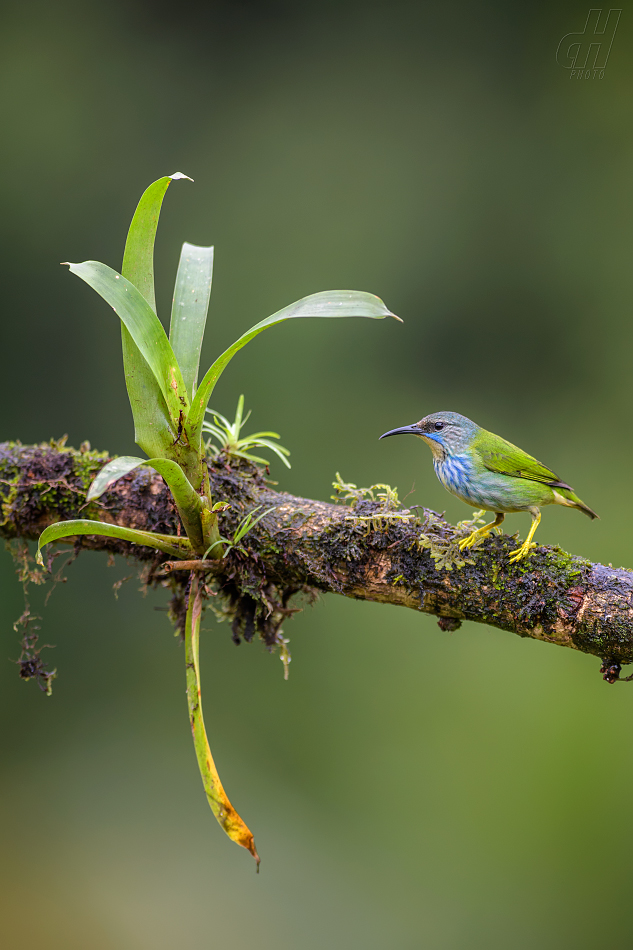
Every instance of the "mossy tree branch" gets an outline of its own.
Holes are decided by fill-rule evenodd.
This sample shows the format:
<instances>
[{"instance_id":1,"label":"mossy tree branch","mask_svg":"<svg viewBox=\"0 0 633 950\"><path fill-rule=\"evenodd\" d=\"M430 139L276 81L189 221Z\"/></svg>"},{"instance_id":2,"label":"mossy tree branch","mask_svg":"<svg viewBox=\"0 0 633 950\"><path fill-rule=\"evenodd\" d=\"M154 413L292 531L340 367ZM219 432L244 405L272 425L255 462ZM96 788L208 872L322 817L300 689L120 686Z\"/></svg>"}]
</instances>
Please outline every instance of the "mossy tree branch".
<instances>
[{"instance_id":1,"label":"mossy tree branch","mask_svg":"<svg viewBox=\"0 0 633 950\"><path fill-rule=\"evenodd\" d=\"M484 542L461 567L438 569L428 550L417 544L424 527L417 518L372 523L368 518L380 509L377 502L365 501L354 508L301 498L271 490L260 469L247 463L225 463L209 470L214 499L231 502L231 507L222 517L221 532L229 538L241 518L255 507L273 508L242 541L245 550L235 549L211 571L217 598L231 618L234 638L250 640L257 631L271 648L279 643L280 624L293 610L288 601L297 593L331 592L354 598L407 607L436 615L443 630L455 629L461 620L471 620L594 655L602 660L605 679L616 681L621 665L633 662L633 572L594 564L551 547L538 547L529 559L510 566L507 557L516 544L507 536L496 536ZM134 528L176 535L179 517L162 477L148 469L138 469L118 482L98 502L85 506L87 486L109 457L85 445L78 451L59 443L31 446L0 442L0 536L35 541L44 528L57 520L86 517ZM165 557L150 549L103 537L77 539L77 546L121 554L151 563L150 580L158 582ZM454 529L431 515L435 531L450 541ZM175 600L179 597L177 571L174 577ZM424 524L430 513L420 511L419 517Z\"/></svg>"}]
</instances>

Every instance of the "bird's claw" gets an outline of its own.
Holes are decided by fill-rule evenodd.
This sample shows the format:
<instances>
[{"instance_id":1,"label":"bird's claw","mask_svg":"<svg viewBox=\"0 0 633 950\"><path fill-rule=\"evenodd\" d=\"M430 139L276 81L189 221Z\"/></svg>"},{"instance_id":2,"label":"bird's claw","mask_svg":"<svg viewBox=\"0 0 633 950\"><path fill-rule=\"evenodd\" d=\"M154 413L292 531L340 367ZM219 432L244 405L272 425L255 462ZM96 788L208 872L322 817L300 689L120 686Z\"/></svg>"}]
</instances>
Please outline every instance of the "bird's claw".
<instances>
[{"instance_id":1,"label":"bird's claw","mask_svg":"<svg viewBox=\"0 0 633 950\"><path fill-rule=\"evenodd\" d=\"M516 563L528 555L531 549L537 547L537 543L525 541L516 551L513 551L509 559L509 563Z\"/></svg>"},{"instance_id":2,"label":"bird's claw","mask_svg":"<svg viewBox=\"0 0 633 950\"><path fill-rule=\"evenodd\" d=\"M481 534L476 530L469 535L458 543L459 550L462 551L474 545L481 536Z\"/></svg>"},{"instance_id":3,"label":"bird's claw","mask_svg":"<svg viewBox=\"0 0 633 950\"><path fill-rule=\"evenodd\" d=\"M493 525L488 525L474 531L464 539L461 540L458 544L459 550L461 551L474 546L477 542L486 538L490 535L493 529Z\"/></svg>"}]
</instances>

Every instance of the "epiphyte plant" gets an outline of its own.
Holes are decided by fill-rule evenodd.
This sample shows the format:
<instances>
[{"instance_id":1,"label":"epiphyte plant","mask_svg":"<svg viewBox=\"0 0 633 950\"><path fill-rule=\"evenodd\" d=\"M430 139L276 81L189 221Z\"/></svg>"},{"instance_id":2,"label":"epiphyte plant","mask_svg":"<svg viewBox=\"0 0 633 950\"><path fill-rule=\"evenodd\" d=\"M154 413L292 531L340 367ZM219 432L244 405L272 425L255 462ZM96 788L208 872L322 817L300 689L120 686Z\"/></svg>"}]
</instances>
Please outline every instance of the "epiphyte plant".
<instances>
[{"instance_id":1,"label":"epiphyte plant","mask_svg":"<svg viewBox=\"0 0 633 950\"><path fill-rule=\"evenodd\" d=\"M228 505L211 497L207 449L202 437L205 430L220 440L230 453L254 460L247 449L256 444L273 450L285 462L286 450L270 442L276 433L259 433L240 441L244 399L240 399L234 424L216 414L217 423L205 423L205 414L216 383L235 353L266 328L293 318L394 317L379 297L360 291L327 291L306 296L254 325L216 359L198 385L200 353L207 319L212 280L213 248L183 244L175 283L169 338L157 316L154 286L154 243L163 198L171 181L189 177L177 172L152 183L141 197L128 231L121 274L101 262L68 263L70 270L97 291L120 318L125 378L135 426L135 441L149 458L123 456L113 459L102 468L88 489L87 502L96 501L114 482L143 464L159 472L170 490L184 530L184 537L137 530L89 519L61 521L47 527L39 537L37 559L42 564L41 548L53 541L83 535L106 536L149 547L171 557L189 560L222 559L267 512L253 520L254 511L242 520L231 541L220 535L218 518ZM228 836L259 860L252 833L230 803L220 781L209 747L202 714L199 663L199 636L206 589L194 567L190 572L184 633L188 709L198 764L210 807Z\"/></svg>"},{"instance_id":2,"label":"epiphyte plant","mask_svg":"<svg viewBox=\"0 0 633 950\"><path fill-rule=\"evenodd\" d=\"M270 431L265 431L254 433L249 436L240 437L241 430L250 416L250 410L244 418L244 395L239 396L234 423L215 410L207 409L207 413L212 417L213 421L205 420L202 431L210 436L205 445L207 453L217 456L222 452L229 456L246 459L253 462L268 465L267 460L253 454L250 450L254 448L263 448L273 452L287 468L292 468L287 458L290 454L289 450L275 442L280 438L278 433ZM214 438L219 445L217 450L213 444Z\"/></svg>"}]
</instances>

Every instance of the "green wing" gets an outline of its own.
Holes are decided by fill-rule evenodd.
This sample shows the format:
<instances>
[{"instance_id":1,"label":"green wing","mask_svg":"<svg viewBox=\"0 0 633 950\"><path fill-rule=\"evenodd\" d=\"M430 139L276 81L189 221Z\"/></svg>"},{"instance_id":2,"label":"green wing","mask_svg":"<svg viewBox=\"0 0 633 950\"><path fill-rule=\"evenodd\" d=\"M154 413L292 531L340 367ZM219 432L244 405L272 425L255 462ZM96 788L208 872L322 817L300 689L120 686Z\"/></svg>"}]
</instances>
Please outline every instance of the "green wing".
<instances>
[{"instance_id":1,"label":"green wing","mask_svg":"<svg viewBox=\"0 0 633 950\"><path fill-rule=\"evenodd\" d=\"M546 484L551 487L562 488L573 491L570 486L559 480L558 476L540 462L519 448L493 433L482 430L475 442L473 447L478 451L485 467L490 471L509 476L523 478Z\"/></svg>"}]
</instances>

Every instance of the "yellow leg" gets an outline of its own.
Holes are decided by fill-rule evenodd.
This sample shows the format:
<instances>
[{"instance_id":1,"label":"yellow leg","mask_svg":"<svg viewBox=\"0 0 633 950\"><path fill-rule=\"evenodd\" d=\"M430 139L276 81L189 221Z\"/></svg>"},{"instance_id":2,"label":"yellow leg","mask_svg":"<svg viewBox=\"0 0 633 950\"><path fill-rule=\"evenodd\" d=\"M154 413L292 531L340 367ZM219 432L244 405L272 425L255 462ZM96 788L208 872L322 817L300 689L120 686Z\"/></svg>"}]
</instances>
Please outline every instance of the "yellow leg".
<instances>
[{"instance_id":1,"label":"yellow leg","mask_svg":"<svg viewBox=\"0 0 633 950\"><path fill-rule=\"evenodd\" d=\"M515 551L514 551L509 559L509 563L515 563L527 556L532 548L537 546L532 539L541 519L541 514L539 508L530 509L532 516L532 524L526 541Z\"/></svg>"},{"instance_id":2,"label":"yellow leg","mask_svg":"<svg viewBox=\"0 0 633 950\"><path fill-rule=\"evenodd\" d=\"M459 550L464 550L474 545L478 540L487 536L491 531L502 523L505 517L504 513L497 513L495 521L491 523L473 531L468 537L459 542Z\"/></svg>"}]
</instances>

